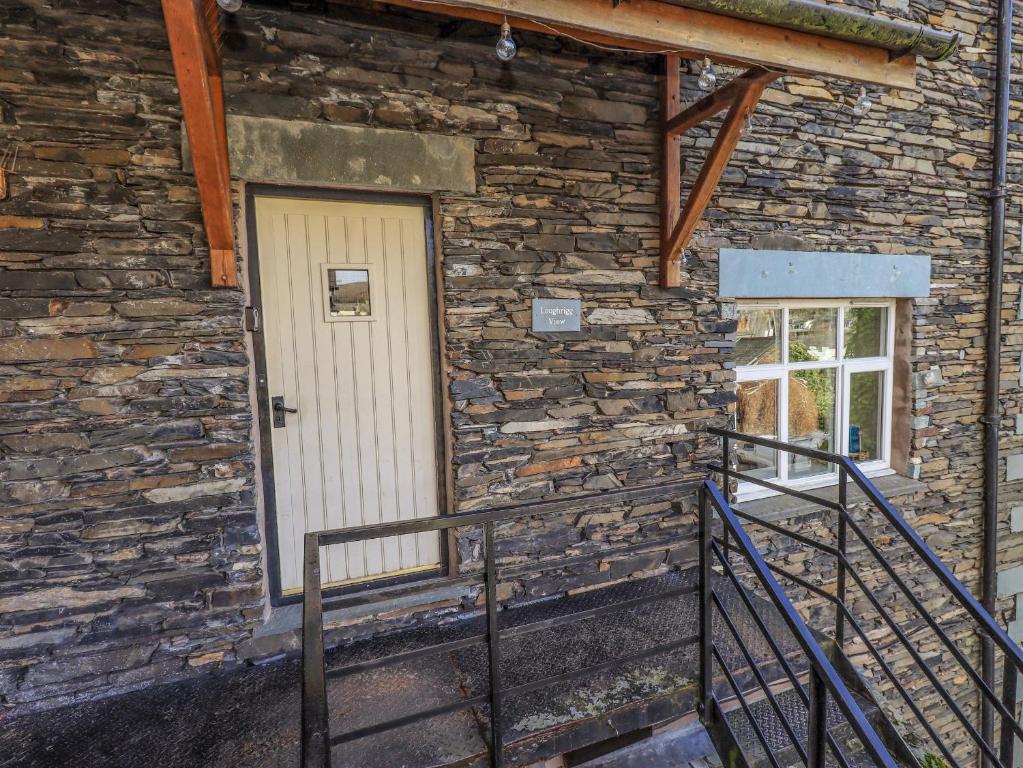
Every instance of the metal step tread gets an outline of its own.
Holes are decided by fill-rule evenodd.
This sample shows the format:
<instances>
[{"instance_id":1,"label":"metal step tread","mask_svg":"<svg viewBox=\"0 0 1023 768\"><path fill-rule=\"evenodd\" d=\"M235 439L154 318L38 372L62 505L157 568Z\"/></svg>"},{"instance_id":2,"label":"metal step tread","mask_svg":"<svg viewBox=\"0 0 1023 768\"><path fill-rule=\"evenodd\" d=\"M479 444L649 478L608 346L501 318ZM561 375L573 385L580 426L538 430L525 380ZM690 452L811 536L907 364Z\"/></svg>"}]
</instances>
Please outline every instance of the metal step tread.
<instances>
[{"instance_id":1,"label":"metal step tread","mask_svg":"<svg viewBox=\"0 0 1023 768\"><path fill-rule=\"evenodd\" d=\"M749 707L773 754L784 768L804 765L799 755L773 707L767 698L750 703ZM876 768L876 763L867 753L834 700L829 697L827 712L828 730L850 768ZM771 766L763 747L743 709L736 703L731 703L725 717L751 768ZM805 746L807 738L807 709L803 699L795 689L788 689L775 694L775 700L800 743ZM852 694L869 721L882 716L875 705L859 696ZM842 768L829 746L826 762L827 767Z\"/></svg>"}]
</instances>

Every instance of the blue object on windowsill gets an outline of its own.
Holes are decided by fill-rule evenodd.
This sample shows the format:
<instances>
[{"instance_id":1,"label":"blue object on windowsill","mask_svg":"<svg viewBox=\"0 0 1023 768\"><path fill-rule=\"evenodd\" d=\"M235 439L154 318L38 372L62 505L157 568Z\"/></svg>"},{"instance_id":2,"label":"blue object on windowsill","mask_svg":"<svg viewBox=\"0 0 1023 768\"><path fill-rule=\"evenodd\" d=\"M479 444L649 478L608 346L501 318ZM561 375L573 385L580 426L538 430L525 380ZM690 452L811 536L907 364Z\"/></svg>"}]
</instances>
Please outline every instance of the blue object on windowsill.
<instances>
[{"instance_id":1,"label":"blue object on windowsill","mask_svg":"<svg viewBox=\"0 0 1023 768\"><path fill-rule=\"evenodd\" d=\"M860 445L860 435L861 433L859 425L850 425L849 430L849 453L853 454L857 453L861 450Z\"/></svg>"}]
</instances>

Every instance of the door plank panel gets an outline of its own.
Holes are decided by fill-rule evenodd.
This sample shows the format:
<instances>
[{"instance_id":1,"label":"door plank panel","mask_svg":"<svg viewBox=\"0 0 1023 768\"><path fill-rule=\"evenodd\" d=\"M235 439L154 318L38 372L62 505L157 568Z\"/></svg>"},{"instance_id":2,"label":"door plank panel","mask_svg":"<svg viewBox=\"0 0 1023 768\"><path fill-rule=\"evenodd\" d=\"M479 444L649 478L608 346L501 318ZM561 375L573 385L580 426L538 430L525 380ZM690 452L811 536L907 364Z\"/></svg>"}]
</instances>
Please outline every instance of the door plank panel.
<instances>
[{"instance_id":1,"label":"door plank panel","mask_svg":"<svg viewBox=\"0 0 1023 768\"><path fill-rule=\"evenodd\" d=\"M385 236L387 219L367 219L365 232L367 258L377 269L376 276L380 284L375 297L378 304L373 313L380 312L383 322L366 323L373 359L372 382L375 448L378 459L376 466L377 507L379 514L379 522L395 522L398 518L396 503L396 468L393 429L393 398L391 362L388 351L389 338L387 317L390 291L388 266L394 255ZM399 542L397 538L380 539L384 567L388 572L401 570Z\"/></svg>"}]
</instances>

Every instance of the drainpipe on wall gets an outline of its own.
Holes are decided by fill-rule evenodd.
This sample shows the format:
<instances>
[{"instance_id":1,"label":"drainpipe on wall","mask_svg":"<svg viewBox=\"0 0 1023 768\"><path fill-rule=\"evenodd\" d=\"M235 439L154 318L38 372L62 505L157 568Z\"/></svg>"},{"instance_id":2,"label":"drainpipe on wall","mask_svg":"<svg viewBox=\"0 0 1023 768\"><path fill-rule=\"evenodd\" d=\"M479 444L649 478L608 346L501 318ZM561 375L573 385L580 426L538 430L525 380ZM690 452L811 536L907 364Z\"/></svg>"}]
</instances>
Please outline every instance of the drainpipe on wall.
<instances>
[{"instance_id":1,"label":"drainpipe on wall","mask_svg":"<svg viewBox=\"0 0 1023 768\"><path fill-rule=\"evenodd\" d=\"M997 546L1000 420L1001 416L1000 379L1005 214L1006 208L1006 179L1010 73L1011 73L1013 0L999 0L992 177L990 194L991 222L987 311L988 323L986 354L984 433L984 496L983 519L982 602L989 613L994 616L997 593ZM990 638L982 637L982 677L991 690L996 690L994 647ZM984 700L982 707L982 736L988 744L994 744L994 713L991 704ZM984 766L991 764L985 757Z\"/></svg>"}]
</instances>

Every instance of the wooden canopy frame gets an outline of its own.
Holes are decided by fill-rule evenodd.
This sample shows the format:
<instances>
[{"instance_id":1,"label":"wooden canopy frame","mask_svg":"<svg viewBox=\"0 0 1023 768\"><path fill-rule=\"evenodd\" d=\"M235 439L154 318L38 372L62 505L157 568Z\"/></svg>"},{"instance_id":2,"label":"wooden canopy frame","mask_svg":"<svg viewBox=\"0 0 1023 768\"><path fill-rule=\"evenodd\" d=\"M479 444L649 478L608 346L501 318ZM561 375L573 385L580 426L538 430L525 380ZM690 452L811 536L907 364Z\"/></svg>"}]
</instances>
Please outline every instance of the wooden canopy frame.
<instances>
[{"instance_id":1,"label":"wooden canopy frame","mask_svg":"<svg viewBox=\"0 0 1023 768\"><path fill-rule=\"evenodd\" d=\"M238 283L234 249L233 210L228 162L227 139L219 39L219 8L214 0L162 0L162 4L179 92L209 248L212 280L215 287L236 287Z\"/></svg>"},{"instance_id":2,"label":"wooden canopy frame","mask_svg":"<svg viewBox=\"0 0 1023 768\"><path fill-rule=\"evenodd\" d=\"M765 88L782 74L755 66L724 86L693 104L684 111L679 111L680 75L680 57L668 54L665 58L665 72L662 100L663 109L662 190L660 284L664 289L681 286L682 255L739 141L744 124L751 116ZM679 138L682 134L727 109L727 113L681 213L680 170L681 159Z\"/></svg>"},{"instance_id":3,"label":"wooden canopy frame","mask_svg":"<svg viewBox=\"0 0 1023 768\"><path fill-rule=\"evenodd\" d=\"M652 0L634 0L609 6L607 0L384 0L390 4L433 13L500 24L507 18L517 28L566 35L586 42L664 55L666 66L663 101L661 286L679 286L682 254L738 142L741 128L769 82L785 74L812 74L906 89L915 89L916 58L912 55L893 56L880 48L782 28ZM219 43L219 10L215 0L161 0L165 19L209 246L213 286L236 287L233 215ZM679 93L681 59L709 56L717 62L752 66L745 74L682 112ZM683 210L680 198L680 134L727 109L727 115Z\"/></svg>"}]
</instances>

